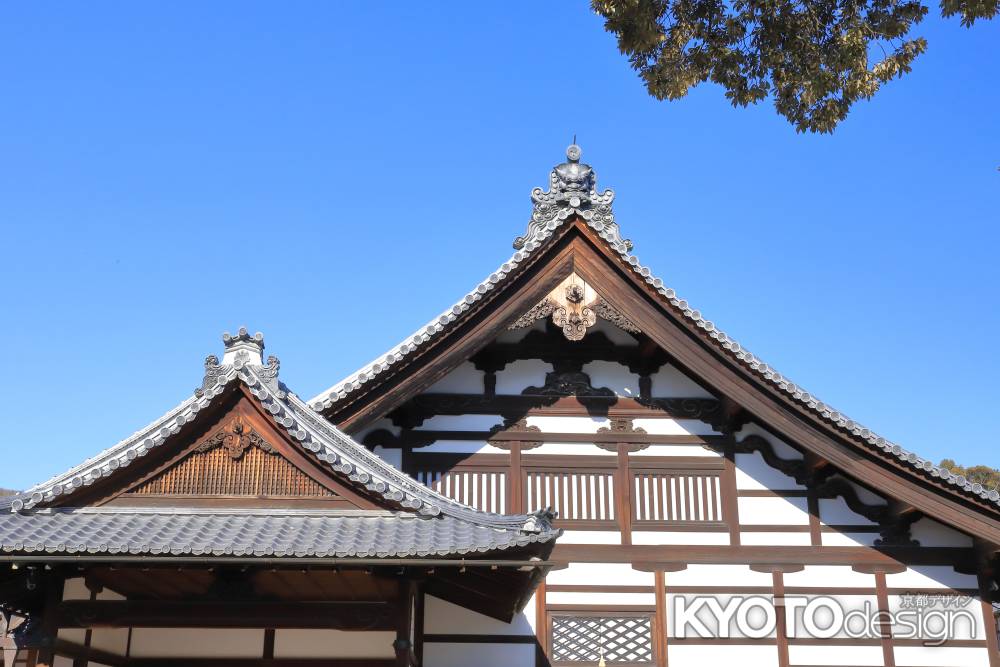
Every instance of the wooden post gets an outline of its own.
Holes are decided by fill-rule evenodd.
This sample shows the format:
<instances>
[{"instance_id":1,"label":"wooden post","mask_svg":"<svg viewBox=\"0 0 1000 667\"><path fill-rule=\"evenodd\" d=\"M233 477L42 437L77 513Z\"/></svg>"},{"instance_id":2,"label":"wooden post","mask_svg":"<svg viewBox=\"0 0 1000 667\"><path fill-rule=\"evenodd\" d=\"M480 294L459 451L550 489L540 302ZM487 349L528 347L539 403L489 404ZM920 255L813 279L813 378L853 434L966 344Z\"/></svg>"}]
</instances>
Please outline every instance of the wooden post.
<instances>
[{"instance_id":1,"label":"wooden post","mask_svg":"<svg viewBox=\"0 0 1000 667\"><path fill-rule=\"evenodd\" d=\"M40 585L44 586L44 604L39 629L40 642L35 663L36 667L53 667L55 655L54 650L57 631L57 622L56 611L58 606L62 601L64 585L64 580L60 577L51 572L47 577L41 578Z\"/></svg>"},{"instance_id":2,"label":"wooden post","mask_svg":"<svg viewBox=\"0 0 1000 667\"><path fill-rule=\"evenodd\" d=\"M400 589L398 599L398 608L396 612L396 638L393 645L396 656L395 664L399 667L410 667L416 665L414 646L416 633L415 626L416 582L400 579Z\"/></svg>"}]
</instances>

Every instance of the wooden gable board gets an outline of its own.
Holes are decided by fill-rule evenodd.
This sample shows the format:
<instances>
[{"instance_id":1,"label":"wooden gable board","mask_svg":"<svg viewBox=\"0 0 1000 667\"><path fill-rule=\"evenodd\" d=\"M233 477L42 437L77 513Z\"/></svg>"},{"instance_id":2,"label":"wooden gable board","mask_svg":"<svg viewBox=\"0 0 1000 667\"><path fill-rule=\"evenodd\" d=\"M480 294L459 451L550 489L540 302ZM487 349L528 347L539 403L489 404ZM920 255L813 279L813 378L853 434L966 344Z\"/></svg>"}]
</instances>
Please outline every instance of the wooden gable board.
<instances>
[{"instance_id":1,"label":"wooden gable board","mask_svg":"<svg viewBox=\"0 0 1000 667\"><path fill-rule=\"evenodd\" d=\"M342 404L326 409L323 414L347 431L357 432L419 394L491 342L513 322L547 295L552 288L574 271L672 357L683 370L782 437L801 446L855 480L887 494L902 508L911 507L993 545L1000 545L1000 511L995 504L959 493L956 489L919 474L899 461L858 443L851 436L761 380L726 355L694 325L678 315L666 300L638 277L616 252L579 218L566 223L534 257L445 333Z\"/></svg>"}]
</instances>

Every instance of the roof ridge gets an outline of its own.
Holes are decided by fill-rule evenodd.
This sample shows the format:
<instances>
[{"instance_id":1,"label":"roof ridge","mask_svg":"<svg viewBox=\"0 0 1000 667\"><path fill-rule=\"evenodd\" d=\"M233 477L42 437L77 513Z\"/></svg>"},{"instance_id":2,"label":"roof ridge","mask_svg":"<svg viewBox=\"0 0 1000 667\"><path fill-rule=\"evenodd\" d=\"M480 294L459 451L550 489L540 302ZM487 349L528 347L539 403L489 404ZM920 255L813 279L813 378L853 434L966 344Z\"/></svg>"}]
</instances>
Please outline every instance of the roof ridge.
<instances>
[{"instance_id":1,"label":"roof ridge","mask_svg":"<svg viewBox=\"0 0 1000 667\"><path fill-rule=\"evenodd\" d=\"M546 245L569 220L579 218L597 233L630 269L691 323L704 331L720 349L771 385L787 394L821 418L836 426L864 444L898 460L915 470L943 481L957 490L1000 506L1000 490L988 489L903 448L829 406L788 379L702 316L631 253L632 243L622 239L610 208L613 192L609 190L597 199L595 178L591 172L589 198L571 197L577 192L555 192L559 184L555 173L550 178L550 193L542 193L540 187L532 191L533 213L528 232L514 243L518 249L507 262L449 309L390 350L311 399L308 404L317 412L330 408L364 384L374 379L445 330L486 294L494 289L540 248Z\"/></svg>"},{"instance_id":2,"label":"roof ridge","mask_svg":"<svg viewBox=\"0 0 1000 667\"><path fill-rule=\"evenodd\" d=\"M157 420L110 448L65 472L20 494L6 498L0 506L16 512L37 506L111 474L167 441L204 409L234 381L241 381L280 427L294 440L324 464L356 484L404 508L426 516L446 515L468 523L489 527L537 532L551 528L552 513L546 510L527 515L506 515L483 512L453 500L416 481L355 441L313 410L278 380L279 360L272 356L264 366L258 357L233 356L232 363L220 362L213 354L205 359L205 378L195 394Z\"/></svg>"}]
</instances>

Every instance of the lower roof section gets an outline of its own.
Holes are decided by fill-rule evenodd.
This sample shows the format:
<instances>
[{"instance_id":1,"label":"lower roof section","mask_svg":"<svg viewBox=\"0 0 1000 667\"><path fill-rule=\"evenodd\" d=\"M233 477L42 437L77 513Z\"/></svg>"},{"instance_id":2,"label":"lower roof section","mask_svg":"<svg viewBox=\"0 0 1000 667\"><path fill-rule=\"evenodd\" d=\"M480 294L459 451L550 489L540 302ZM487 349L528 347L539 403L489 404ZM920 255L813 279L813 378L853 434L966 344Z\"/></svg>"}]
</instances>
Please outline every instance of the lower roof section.
<instances>
[{"instance_id":1,"label":"lower roof section","mask_svg":"<svg viewBox=\"0 0 1000 667\"><path fill-rule=\"evenodd\" d=\"M173 508L93 507L35 510L0 515L0 554L27 556L61 555L72 556L118 555L271 558L387 558L458 557L516 549L534 544L550 546L561 531L549 528L535 532L479 525L448 516L427 517L414 514L380 511Z\"/></svg>"}]
</instances>

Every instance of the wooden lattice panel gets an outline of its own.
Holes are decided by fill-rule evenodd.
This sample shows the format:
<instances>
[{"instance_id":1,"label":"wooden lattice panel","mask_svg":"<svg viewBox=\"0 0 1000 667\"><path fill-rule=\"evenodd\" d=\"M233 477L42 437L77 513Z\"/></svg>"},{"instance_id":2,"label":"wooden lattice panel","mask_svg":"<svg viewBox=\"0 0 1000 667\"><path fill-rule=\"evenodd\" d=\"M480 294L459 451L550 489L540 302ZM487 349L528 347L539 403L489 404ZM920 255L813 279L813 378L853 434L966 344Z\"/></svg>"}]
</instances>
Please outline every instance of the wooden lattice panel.
<instances>
[{"instance_id":1,"label":"wooden lattice panel","mask_svg":"<svg viewBox=\"0 0 1000 667\"><path fill-rule=\"evenodd\" d=\"M540 470L529 470L526 474L526 510L530 512L549 507L554 508L558 513L558 519L566 521L596 521L611 522L615 520L614 475L613 471L593 470L567 471Z\"/></svg>"},{"instance_id":2,"label":"wooden lattice panel","mask_svg":"<svg viewBox=\"0 0 1000 667\"><path fill-rule=\"evenodd\" d=\"M651 618L647 615L553 615L551 622L551 660L554 665L568 664L597 664L602 656L606 663L623 665L648 665L653 663L653 647L651 627Z\"/></svg>"},{"instance_id":3,"label":"wooden lattice panel","mask_svg":"<svg viewBox=\"0 0 1000 667\"><path fill-rule=\"evenodd\" d=\"M633 520L638 523L646 521L671 523L722 522L720 474L712 472L684 473L660 472L636 472L633 476L634 489Z\"/></svg>"},{"instance_id":4,"label":"wooden lattice panel","mask_svg":"<svg viewBox=\"0 0 1000 667\"><path fill-rule=\"evenodd\" d=\"M415 479L443 495L483 511L502 513L507 512L507 473L500 470L483 470L458 468L447 471L418 470L413 473Z\"/></svg>"},{"instance_id":5,"label":"wooden lattice panel","mask_svg":"<svg viewBox=\"0 0 1000 667\"><path fill-rule=\"evenodd\" d=\"M311 478L280 455L266 452L258 447L250 446L236 459L223 447L215 447L207 451L195 452L158 476L143 483L132 490L131 494L144 495L183 494L245 496L293 496L328 497L334 494Z\"/></svg>"}]
</instances>

